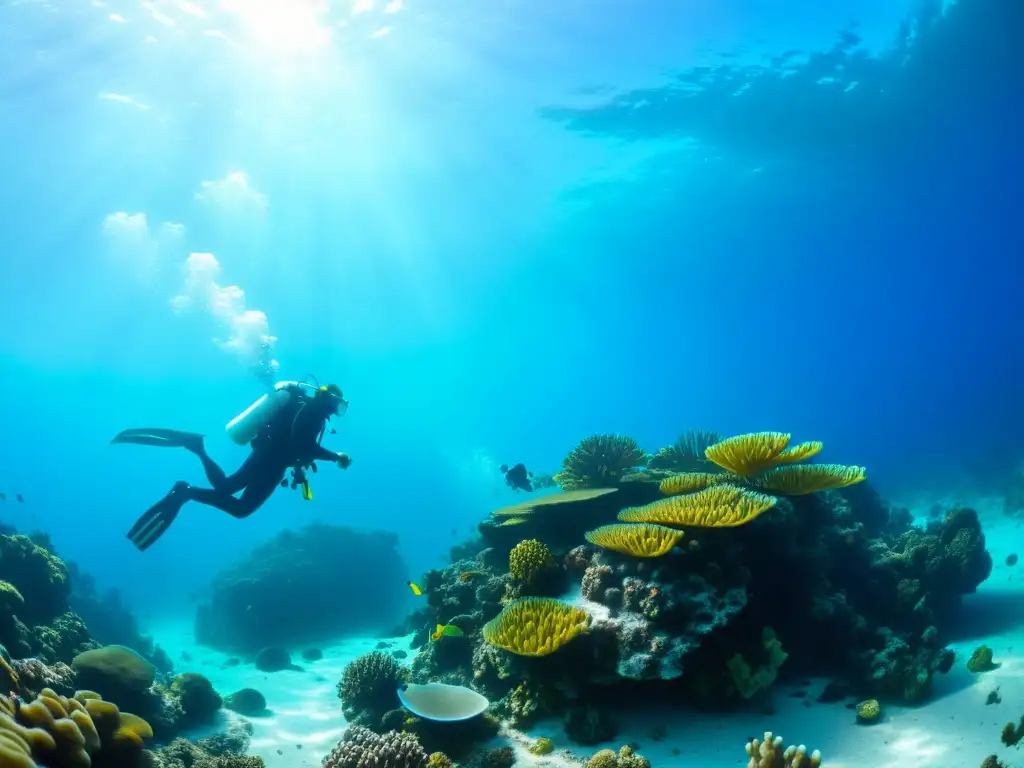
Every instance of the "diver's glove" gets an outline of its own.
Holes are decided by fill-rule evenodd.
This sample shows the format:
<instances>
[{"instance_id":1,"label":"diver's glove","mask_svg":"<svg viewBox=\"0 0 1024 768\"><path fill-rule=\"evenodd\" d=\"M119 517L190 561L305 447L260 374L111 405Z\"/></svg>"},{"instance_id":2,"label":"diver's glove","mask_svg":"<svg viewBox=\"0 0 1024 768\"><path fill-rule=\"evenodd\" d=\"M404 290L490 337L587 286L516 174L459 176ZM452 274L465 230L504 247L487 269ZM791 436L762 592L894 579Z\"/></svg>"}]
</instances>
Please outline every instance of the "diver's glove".
<instances>
[{"instance_id":1,"label":"diver's glove","mask_svg":"<svg viewBox=\"0 0 1024 768\"><path fill-rule=\"evenodd\" d=\"M352 461L351 457L346 454L340 451L337 455L336 462L338 466L342 469L347 469L351 465Z\"/></svg>"}]
</instances>

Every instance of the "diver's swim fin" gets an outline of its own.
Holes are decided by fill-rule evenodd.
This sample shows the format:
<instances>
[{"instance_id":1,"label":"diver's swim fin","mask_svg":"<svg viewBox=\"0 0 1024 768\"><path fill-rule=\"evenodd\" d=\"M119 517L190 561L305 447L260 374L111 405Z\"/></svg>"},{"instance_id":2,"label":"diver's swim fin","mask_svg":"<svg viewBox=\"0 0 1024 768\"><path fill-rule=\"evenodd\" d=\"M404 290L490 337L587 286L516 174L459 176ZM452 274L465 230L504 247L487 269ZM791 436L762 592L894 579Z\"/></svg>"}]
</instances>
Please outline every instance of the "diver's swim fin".
<instances>
[{"instance_id":1,"label":"diver's swim fin","mask_svg":"<svg viewBox=\"0 0 1024 768\"><path fill-rule=\"evenodd\" d=\"M184 482L177 482L167 496L144 513L128 532L127 537L139 551L144 551L159 539L174 521L188 497L185 492L189 486Z\"/></svg>"},{"instance_id":2,"label":"diver's swim fin","mask_svg":"<svg viewBox=\"0 0 1024 768\"><path fill-rule=\"evenodd\" d=\"M154 428L125 429L112 439L111 444L135 444L162 447L182 447L194 450L202 445L203 436L198 434L168 429Z\"/></svg>"}]
</instances>

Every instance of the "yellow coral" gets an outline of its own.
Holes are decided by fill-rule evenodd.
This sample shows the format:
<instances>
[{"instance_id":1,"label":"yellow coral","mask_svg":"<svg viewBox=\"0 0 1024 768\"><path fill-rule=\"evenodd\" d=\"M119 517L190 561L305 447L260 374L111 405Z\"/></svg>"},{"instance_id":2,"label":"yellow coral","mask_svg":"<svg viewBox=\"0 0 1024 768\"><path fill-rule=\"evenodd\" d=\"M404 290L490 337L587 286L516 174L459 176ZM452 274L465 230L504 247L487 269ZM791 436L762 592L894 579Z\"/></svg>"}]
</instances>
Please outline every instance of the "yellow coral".
<instances>
[{"instance_id":1,"label":"yellow coral","mask_svg":"<svg viewBox=\"0 0 1024 768\"><path fill-rule=\"evenodd\" d=\"M554 749L554 743L550 738L544 737L539 737L534 744L529 747L529 750L532 754L540 756L550 754Z\"/></svg>"},{"instance_id":2,"label":"yellow coral","mask_svg":"<svg viewBox=\"0 0 1024 768\"><path fill-rule=\"evenodd\" d=\"M585 534L586 541L601 547L637 557L658 557L665 554L674 547L683 536L683 532L660 525L643 523L644 524L613 524L600 527Z\"/></svg>"},{"instance_id":3,"label":"yellow coral","mask_svg":"<svg viewBox=\"0 0 1024 768\"><path fill-rule=\"evenodd\" d=\"M804 495L830 489L840 488L864 481L866 477L866 468L858 466L848 466L836 464L811 464L779 467L765 473L753 481L758 487L785 495Z\"/></svg>"},{"instance_id":4,"label":"yellow coral","mask_svg":"<svg viewBox=\"0 0 1024 768\"><path fill-rule=\"evenodd\" d=\"M502 609L501 613L483 627L483 639L491 645L519 655L530 656L545 656L551 654L586 630L590 626L591 617L589 613L577 607L549 598L521 598L511 602Z\"/></svg>"},{"instance_id":5,"label":"yellow coral","mask_svg":"<svg viewBox=\"0 0 1024 768\"><path fill-rule=\"evenodd\" d=\"M696 527L732 527L747 523L775 505L777 500L773 497L753 491L742 489L730 484L717 484L698 493L668 497L643 506L623 509L617 517L622 522L643 522Z\"/></svg>"},{"instance_id":6,"label":"yellow coral","mask_svg":"<svg viewBox=\"0 0 1024 768\"><path fill-rule=\"evenodd\" d=\"M660 482L659 489L664 495L675 495L695 492L703 490L713 485L729 481L731 476L725 473L689 472L669 476Z\"/></svg>"},{"instance_id":7,"label":"yellow coral","mask_svg":"<svg viewBox=\"0 0 1024 768\"><path fill-rule=\"evenodd\" d=\"M427 763L427 768L453 768L453 762L444 752L435 752L429 755Z\"/></svg>"},{"instance_id":8,"label":"yellow coral","mask_svg":"<svg viewBox=\"0 0 1024 768\"><path fill-rule=\"evenodd\" d=\"M856 709L856 721L860 724L873 724L879 721L882 715L882 710L879 702L875 699L868 699L857 704Z\"/></svg>"},{"instance_id":9,"label":"yellow coral","mask_svg":"<svg viewBox=\"0 0 1024 768\"><path fill-rule=\"evenodd\" d=\"M728 438L706 448L705 454L709 460L732 473L746 477L750 477L780 465L801 461L818 453L822 448L822 442L807 442L788 448L791 435L787 433L775 432L761 432L740 435Z\"/></svg>"},{"instance_id":10,"label":"yellow coral","mask_svg":"<svg viewBox=\"0 0 1024 768\"><path fill-rule=\"evenodd\" d=\"M514 578L527 584L531 583L538 575L553 564L553 557L549 549L541 541L534 539L527 539L514 546L509 555L509 565L510 573Z\"/></svg>"}]
</instances>

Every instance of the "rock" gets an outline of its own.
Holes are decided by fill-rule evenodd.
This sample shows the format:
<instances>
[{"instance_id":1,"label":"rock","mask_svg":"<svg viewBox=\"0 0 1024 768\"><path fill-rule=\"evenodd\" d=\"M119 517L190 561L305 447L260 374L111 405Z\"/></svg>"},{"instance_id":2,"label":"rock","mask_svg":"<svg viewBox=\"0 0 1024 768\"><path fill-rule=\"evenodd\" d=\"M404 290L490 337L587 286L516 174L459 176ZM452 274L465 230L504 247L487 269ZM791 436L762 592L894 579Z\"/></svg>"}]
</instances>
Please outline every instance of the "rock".
<instances>
[{"instance_id":1,"label":"rock","mask_svg":"<svg viewBox=\"0 0 1024 768\"><path fill-rule=\"evenodd\" d=\"M314 662L322 659L323 653L321 649L315 647L311 647L303 650L301 654L302 658L307 661Z\"/></svg>"},{"instance_id":2,"label":"rock","mask_svg":"<svg viewBox=\"0 0 1024 768\"><path fill-rule=\"evenodd\" d=\"M290 655L287 650L280 646L269 646L264 648L258 653L255 663L256 668L265 672L272 672L288 670L295 671L303 671L301 667L294 665L291 661Z\"/></svg>"},{"instance_id":3,"label":"rock","mask_svg":"<svg viewBox=\"0 0 1024 768\"><path fill-rule=\"evenodd\" d=\"M267 713L266 701L264 696L257 690L252 688L244 688L227 696L224 702L225 708L246 716L258 716Z\"/></svg>"}]
</instances>

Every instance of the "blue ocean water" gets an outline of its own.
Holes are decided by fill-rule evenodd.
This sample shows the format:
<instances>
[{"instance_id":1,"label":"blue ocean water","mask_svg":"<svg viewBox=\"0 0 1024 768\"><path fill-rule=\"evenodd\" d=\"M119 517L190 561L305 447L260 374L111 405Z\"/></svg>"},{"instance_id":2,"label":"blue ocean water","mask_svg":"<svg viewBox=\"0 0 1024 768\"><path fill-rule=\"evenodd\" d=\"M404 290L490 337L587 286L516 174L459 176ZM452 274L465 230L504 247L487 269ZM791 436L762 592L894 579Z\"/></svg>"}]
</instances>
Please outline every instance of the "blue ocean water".
<instances>
[{"instance_id":1,"label":"blue ocean water","mask_svg":"<svg viewBox=\"0 0 1024 768\"><path fill-rule=\"evenodd\" d=\"M393 531L411 573L448 563L448 552L489 510L514 501L497 465L522 461L536 472L554 472L578 439L595 432L627 433L652 452L689 428L734 433L774 429L826 443L829 460L866 465L873 485L888 499L964 497L997 490L1024 453L1021 178L1023 6L1011 0L846 0L830 3L766 0L450 4L436 1L13 0L0 7L0 486L0 522L47 532L60 554L120 593L140 615L191 614L190 598L222 567L279 531L315 521ZM321 466L311 504L283 489L248 520L189 505L158 547L138 554L124 536L130 524L178 480L202 483L200 464L187 452L108 444L125 427L158 426L204 433L212 456L233 469L247 454L224 437L224 425L266 391L267 382L308 375L340 385L352 405L325 444L354 458L347 472Z\"/></svg>"}]
</instances>

